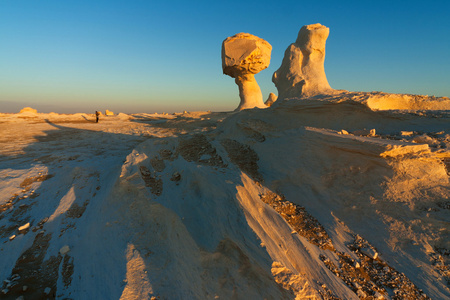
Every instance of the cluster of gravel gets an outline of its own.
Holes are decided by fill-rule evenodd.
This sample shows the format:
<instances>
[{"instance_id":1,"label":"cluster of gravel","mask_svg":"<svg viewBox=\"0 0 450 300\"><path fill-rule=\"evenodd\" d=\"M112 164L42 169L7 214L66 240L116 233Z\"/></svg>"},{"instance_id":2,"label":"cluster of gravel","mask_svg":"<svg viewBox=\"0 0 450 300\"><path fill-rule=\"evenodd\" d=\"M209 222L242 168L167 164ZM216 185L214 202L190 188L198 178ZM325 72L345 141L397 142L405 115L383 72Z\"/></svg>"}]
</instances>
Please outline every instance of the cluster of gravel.
<instances>
[{"instance_id":1,"label":"cluster of gravel","mask_svg":"<svg viewBox=\"0 0 450 300\"><path fill-rule=\"evenodd\" d=\"M450 250L444 248L440 248L436 247L435 252L430 255L432 264L434 267L442 276L446 281L448 286L450 286Z\"/></svg>"},{"instance_id":2,"label":"cluster of gravel","mask_svg":"<svg viewBox=\"0 0 450 300\"><path fill-rule=\"evenodd\" d=\"M260 195L260 199L265 203L269 205L286 220L291 227L300 235L306 238L311 243L322 249L327 250L335 251L332 241L322 225L311 215L301 206L287 200L283 195L268 191L270 192Z\"/></svg>"},{"instance_id":3,"label":"cluster of gravel","mask_svg":"<svg viewBox=\"0 0 450 300\"><path fill-rule=\"evenodd\" d=\"M269 205L283 217L298 234L304 237L311 243L324 250L331 250L336 257L332 259L321 253L320 258L328 269L345 283L361 299L390 299L394 300L407 299L430 299L423 291L417 288L404 274L397 271L380 258L377 249L361 236L356 234L352 243L346 246L359 258L355 260L347 253L337 251L334 246L329 236L321 224L301 206L288 201L283 195L269 191L259 196L264 203ZM338 298L327 288L326 284L321 284L322 288L319 292L324 299L334 300ZM438 255L436 259L438 265L448 273L448 268L443 257L448 257L449 251L444 254Z\"/></svg>"}]
</instances>

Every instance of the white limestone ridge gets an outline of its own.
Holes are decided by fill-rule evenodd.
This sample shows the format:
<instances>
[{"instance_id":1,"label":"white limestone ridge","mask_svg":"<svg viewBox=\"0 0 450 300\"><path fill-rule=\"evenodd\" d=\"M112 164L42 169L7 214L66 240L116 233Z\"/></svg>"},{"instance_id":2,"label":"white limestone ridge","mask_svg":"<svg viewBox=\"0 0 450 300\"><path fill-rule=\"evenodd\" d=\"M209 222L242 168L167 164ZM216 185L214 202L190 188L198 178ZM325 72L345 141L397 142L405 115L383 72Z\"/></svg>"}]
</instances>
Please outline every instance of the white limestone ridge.
<instances>
[{"instance_id":1,"label":"white limestone ridge","mask_svg":"<svg viewBox=\"0 0 450 300\"><path fill-rule=\"evenodd\" d=\"M224 40L222 44L222 63L223 73L232 77L235 81L239 88L240 104L236 110L241 110L251 108L266 108L260 88L255 79L254 75L265 69L269 66L272 47L268 42L256 36L246 33L239 33Z\"/></svg>"},{"instance_id":2,"label":"white limestone ridge","mask_svg":"<svg viewBox=\"0 0 450 300\"><path fill-rule=\"evenodd\" d=\"M304 25L299 32L296 42L290 45L285 52L281 67L275 72L272 79L278 90L278 98L283 99L295 97L308 97L320 94L330 94L334 91L330 86L327 80L324 69L325 51L326 40L329 34L329 28L320 24Z\"/></svg>"}]
</instances>

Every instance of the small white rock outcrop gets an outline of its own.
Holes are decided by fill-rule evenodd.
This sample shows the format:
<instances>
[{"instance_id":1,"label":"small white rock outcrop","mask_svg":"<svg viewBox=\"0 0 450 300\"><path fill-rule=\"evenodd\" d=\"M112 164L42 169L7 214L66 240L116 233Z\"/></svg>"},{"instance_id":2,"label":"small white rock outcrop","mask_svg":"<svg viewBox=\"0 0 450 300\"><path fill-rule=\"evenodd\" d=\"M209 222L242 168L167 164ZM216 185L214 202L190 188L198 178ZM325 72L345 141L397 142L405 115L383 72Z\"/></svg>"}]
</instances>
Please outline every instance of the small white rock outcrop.
<instances>
[{"instance_id":1,"label":"small white rock outcrop","mask_svg":"<svg viewBox=\"0 0 450 300\"><path fill-rule=\"evenodd\" d=\"M299 32L296 42L290 45L285 52L281 67L273 74L272 80L276 86L278 91L278 99L283 99L297 97L308 97L320 94L328 94L334 91L330 86L327 80L324 69L325 51L326 40L329 34L329 28L320 24L304 25Z\"/></svg>"},{"instance_id":2,"label":"small white rock outcrop","mask_svg":"<svg viewBox=\"0 0 450 300\"><path fill-rule=\"evenodd\" d=\"M277 100L277 96L273 93L270 93L267 100L265 101L265 105L269 107Z\"/></svg>"},{"instance_id":3,"label":"small white rock outcrop","mask_svg":"<svg viewBox=\"0 0 450 300\"><path fill-rule=\"evenodd\" d=\"M224 40L222 44L222 63L223 73L232 77L235 81L239 88L240 104L236 110L240 110L258 107L259 108L266 108L260 88L255 79L254 75L269 67L272 47L268 42L256 36L246 33L239 33Z\"/></svg>"},{"instance_id":4,"label":"small white rock outcrop","mask_svg":"<svg viewBox=\"0 0 450 300\"><path fill-rule=\"evenodd\" d=\"M22 114L37 114L37 110L30 107L23 107L25 108L21 109L19 113Z\"/></svg>"}]
</instances>

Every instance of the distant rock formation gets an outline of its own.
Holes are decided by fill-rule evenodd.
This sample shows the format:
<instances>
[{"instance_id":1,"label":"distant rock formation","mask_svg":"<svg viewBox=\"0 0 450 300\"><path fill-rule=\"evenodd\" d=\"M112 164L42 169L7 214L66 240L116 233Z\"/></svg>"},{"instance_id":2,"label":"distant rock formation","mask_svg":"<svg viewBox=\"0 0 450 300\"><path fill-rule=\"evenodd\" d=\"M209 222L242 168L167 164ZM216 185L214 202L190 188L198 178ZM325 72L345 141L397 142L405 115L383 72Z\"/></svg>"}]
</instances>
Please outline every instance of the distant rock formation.
<instances>
[{"instance_id":1,"label":"distant rock formation","mask_svg":"<svg viewBox=\"0 0 450 300\"><path fill-rule=\"evenodd\" d=\"M300 30L296 42L290 45L285 52L281 67L275 72L272 79L278 90L278 98L283 99L295 97L308 97L320 94L328 94L334 91L330 86L327 80L324 69L325 49L326 40L329 34L329 28L320 24L304 25Z\"/></svg>"},{"instance_id":2,"label":"distant rock formation","mask_svg":"<svg viewBox=\"0 0 450 300\"><path fill-rule=\"evenodd\" d=\"M113 112L106 109L105 114L107 116L112 116L115 114Z\"/></svg>"},{"instance_id":3,"label":"distant rock formation","mask_svg":"<svg viewBox=\"0 0 450 300\"><path fill-rule=\"evenodd\" d=\"M256 36L246 33L239 33L224 40L222 44L222 63L223 73L232 77L235 81L239 88L240 104L236 110L240 110L257 107L260 108L266 108L260 88L253 75L265 69L269 66L272 47L268 42Z\"/></svg>"},{"instance_id":4,"label":"distant rock formation","mask_svg":"<svg viewBox=\"0 0 450 300\"><path fill-rule=\"evenodd\" d=\"M265 102L265 105L269 107L277 100L277 96L273 93L270 93L268 98Z\"/></svg>"},{"instance_id":5,"label":"distant rock formation","mask_svg":"<svg viewBox=\"0 0 450 300\"><path fill-rule=\"evenodd\" d=\"M21 114L25 113L32 114L37 114L37 110L30 107L23 107L25 108L21 109L19 113Z\"/></svg>"}]
</instances>

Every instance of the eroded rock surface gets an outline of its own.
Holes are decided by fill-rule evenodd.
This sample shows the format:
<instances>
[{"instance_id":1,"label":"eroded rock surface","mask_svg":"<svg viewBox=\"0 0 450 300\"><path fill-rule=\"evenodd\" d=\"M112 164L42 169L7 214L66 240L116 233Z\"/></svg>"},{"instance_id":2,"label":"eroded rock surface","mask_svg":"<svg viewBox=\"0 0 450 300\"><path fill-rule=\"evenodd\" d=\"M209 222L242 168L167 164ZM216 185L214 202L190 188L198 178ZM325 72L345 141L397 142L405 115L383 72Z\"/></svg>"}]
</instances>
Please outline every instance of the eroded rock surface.
<instances>
[{"instance_id":1,"label":"eroded rock surface","mask_svg":"<svg viewBox=\"0 0 450 300\"><path fill-rule=\"evenodd\" d=\"M281 67L275 72L272 79L278 90L278 98L281 99L296 97L308 97L320 94L328 94L334 91L330 86L327 80L324 69L325 51L326 40L329 34L329 28L320 24L304 25L299 32L296 42L290 45L285 52Z\"/></svg>"}]
</instances>

